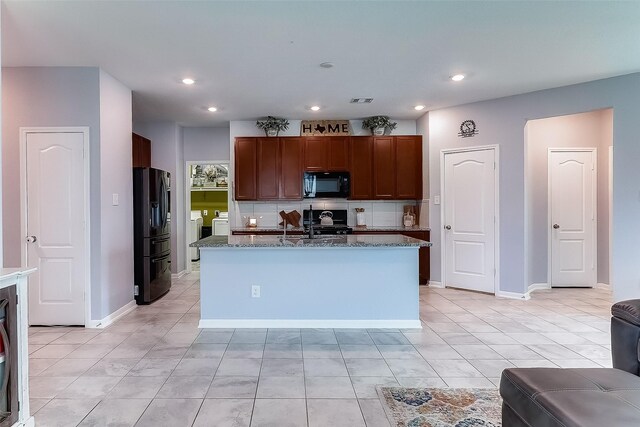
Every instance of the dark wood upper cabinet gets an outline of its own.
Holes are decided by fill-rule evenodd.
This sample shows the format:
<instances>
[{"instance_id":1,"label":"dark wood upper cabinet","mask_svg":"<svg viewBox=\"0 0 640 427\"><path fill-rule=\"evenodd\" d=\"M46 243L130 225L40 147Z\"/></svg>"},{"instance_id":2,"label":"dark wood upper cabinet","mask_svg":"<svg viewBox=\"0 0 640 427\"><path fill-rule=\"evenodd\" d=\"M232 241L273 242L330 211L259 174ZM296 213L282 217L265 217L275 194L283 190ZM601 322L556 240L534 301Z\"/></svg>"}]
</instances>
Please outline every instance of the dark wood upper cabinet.
<instances>
[{"instance_id":1,"label":"dark wood upper cabinet","mask_svg":"<svg viewBox=\"0 0 640 427\"><path fill-rule=\"evenodd\" d=\"M280 164L279 153L279 138L258 138L257 143L257 199L279 199Z\"/></svg>"},{"instance_id":2,"label":"dark wood upper cabinet","mask_svg":"<svg viewBox=\"0 0 640 427\"><path fill-rule=\"evenodd\" d=\"M151 141L144 137L135 133L132 133L132 167L151 167Z\"/></svg>"},{"instance_id":3,"label":"dark wood upper cabinet","mask_svg":"<svg viewBox=\"0 0 640 427\"><path fill-rule=\"evenodd\" d=\"M396 181L396 193L395 195L397 199L422 199L422 140L421 136L399 136L395 138Z\"/></svg>"},{"instance_id":4,"label":"dark wood upper cabinet","mask_svg":"<svg viewBox=\"0 0 640 427\"><path fill-rule=\"evenodd\" d=\"M281 170L280 175L280 199L302 199L302 185L303 163L303 143L302 138L280 138L280 166Z\"/></svg>"},{"instance_id":5,"label":"dark wood upper cabinet","mask_svg":"<svg viewBox=\"0 0 640 427\"><path fill-rule=\"evenodd\" d=\"M349 137L327 137L327 143L328 159L327 170L332 171L349 171Z\"/></svg>"},{"instance_id":6,"label":"dark wood upper cabinet","mask_svg":"<svg viewBox=\"0 0 640 427\"><path fill-rule=\"evenodd\" d=\"M349 167L349 137L304 137L300 138L304 145L304 171L347 171Z\"/></svg>"},{"instance_id":7,"label":"dark wood upper cabinet","mask_svg":"<svg viewBox=\"0 0 640 427\"><path fill-rule=\"evenodd\" d=\"M373 139L373 199L394 199L396 191L396 151L393 137L377 137Z\"/></svg>"},{"instance_id":8,"label":"dark wood upper cabinet","mask_svg":"<svg viewBox=\"0 0 640 427\"><path fill-rule=\"evenodd\" d=\"M349 169L351 177L351 199L368 200L372 199L372 175L373 153L372 149L373 145L373 138L368 136L360 137L351 137L349 145L350 149L350 165Z\"/></svg>"},{"instance_id":9,"label":"dark wood upper cabinet","mask_svg":"<svg viewBox=\"0 0 640 427\"><path fill-rule=\"evenodd\" d=\"M303 137L304 145L304 169L307 171L323 171L328 170L328 162L327 137Z\"/></svg>"},{"instance_id":10,"label":"dark wood upper cabinet","mask_svg":"<svg viewBox=\"0 0 640 427\"><path fill-rule=\"evenodd\" d=\"M276 200L280 199L297 200L302 199L303 147L301 138L259 138L247 137L245 138L236 138L235 145L235 200Z\"/></svg>"},{"instance_id":11,"label":"dark wood upper cabinet","mask_svg":"<svg viewBox=\"0 0 640 427\"><path fill-rule=\"evenodd\" d=\"M257 196L256 186L257 170L257 142L256 138L236 138L235 145L235 164L234 168L235 174L235 200L256 200Z\"/></svg>"},{"instance_id":12,"label":"dark wood upper cabinet","mask_svg":"<svg viewBox=\"0 0 640 427\"><path fill-rule=\"evenodd\" d=\"M422 136L354 136L352 137L296 137L264 138L248 137L236 138L235 149L235 200L301 200L303 195L302 190L303 171L348 171L351 175L351 199L360 200L394 199L399 200L422 199Z\"/></svg>"}]
</instances>

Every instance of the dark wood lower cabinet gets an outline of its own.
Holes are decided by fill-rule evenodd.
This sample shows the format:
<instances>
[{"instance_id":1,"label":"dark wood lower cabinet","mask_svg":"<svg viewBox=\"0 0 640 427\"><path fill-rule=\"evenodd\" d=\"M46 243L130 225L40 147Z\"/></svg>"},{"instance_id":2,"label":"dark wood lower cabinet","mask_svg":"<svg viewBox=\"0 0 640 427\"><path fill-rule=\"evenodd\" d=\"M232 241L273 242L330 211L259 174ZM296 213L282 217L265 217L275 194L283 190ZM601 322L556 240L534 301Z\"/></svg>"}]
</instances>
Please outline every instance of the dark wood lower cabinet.
<instances>
[{"instance_id":1,"label":"dark wood lower cabinet","mask_svg":"<svg viewBox=\"0 0 640 427\"><path fill-rule=\"evenodd\" d=\"M430 231L426 230L377 231L373 230L354 230L352 234L401 234L410 237L422 240L429 241L430 237ZM419 274L420 284L427 284L430 279L430 247L421 247L419 250Z\"/></svg>"}]
</instances>

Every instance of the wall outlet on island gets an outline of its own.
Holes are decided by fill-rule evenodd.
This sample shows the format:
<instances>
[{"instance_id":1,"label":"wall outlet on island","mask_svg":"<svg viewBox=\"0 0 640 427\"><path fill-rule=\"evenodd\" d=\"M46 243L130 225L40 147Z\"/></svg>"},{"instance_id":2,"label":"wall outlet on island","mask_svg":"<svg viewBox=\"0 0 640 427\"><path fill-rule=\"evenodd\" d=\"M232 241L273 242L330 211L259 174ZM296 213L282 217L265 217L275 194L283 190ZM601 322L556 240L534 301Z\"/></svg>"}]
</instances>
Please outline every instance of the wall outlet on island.
<instances>
[{"instance_id":1,"label":"wall outlet on island","mask_svg":"<svg viewBox=\"0 0 640 427\"><path fill-rule=\"evenodd\" d=\"M260 298L261 294L261 287L258 285L252 285L251 290L251 294L252 298Z\"/></svg>"},{"instance_id":2,"label":"wall outlet on island","mask_svg":"<svg viewBox=\"0 0 640 427\"><path fill-rule=\"evenodd\" d=\"M208 210L204 209L206 210L203 210L203 216L208 216Z\"/></svg>"}]
</instances>

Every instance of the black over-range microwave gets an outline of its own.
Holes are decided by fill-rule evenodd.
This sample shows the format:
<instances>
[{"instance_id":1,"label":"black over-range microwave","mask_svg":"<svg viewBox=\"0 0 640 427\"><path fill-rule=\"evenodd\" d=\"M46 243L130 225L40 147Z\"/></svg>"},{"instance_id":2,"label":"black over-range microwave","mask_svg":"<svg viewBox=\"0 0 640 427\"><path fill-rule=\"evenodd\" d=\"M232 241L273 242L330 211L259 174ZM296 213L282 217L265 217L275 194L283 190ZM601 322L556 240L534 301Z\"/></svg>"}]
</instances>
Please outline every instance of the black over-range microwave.
<instances>
[{"instance_id":1,"label":"black over-range microwave","mask_svg":"<svg viewBox=\"0 0 640 427\"><path fill-rule=\"evenodd\" d=\"M350 195L350 176L348 172L304 172L303 184L304 198L348 198Z\"/></svg>"}]
</instances>

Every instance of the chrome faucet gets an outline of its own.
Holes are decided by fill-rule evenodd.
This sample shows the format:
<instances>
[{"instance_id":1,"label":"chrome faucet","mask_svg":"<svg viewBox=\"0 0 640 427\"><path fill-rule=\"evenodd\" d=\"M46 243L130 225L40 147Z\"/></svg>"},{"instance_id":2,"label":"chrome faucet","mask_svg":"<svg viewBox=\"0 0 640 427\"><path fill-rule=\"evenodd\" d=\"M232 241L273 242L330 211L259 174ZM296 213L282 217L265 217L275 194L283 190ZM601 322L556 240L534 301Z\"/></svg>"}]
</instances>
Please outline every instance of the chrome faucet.
<instances>
[{"instance_id":1,"label":"chrome faucet","mask_svg":"<svg viewBox=\"0 0 640 427\"><path fill-rule=\"evenodd\" d=\"M287 222L286 218L283 218L284 231L283 238L284 239L286 240L287 236Z\"/></svg>"},{"instance_id":2,"label":"chrome faucet","mask_svg":"<svg viewBox=\"0 0 640 427\"><path fill-rule=\"evenodd\" d=\"M309 238L312 239L314 235L313 226L313 221L312 204L310 204L309 215Z\"/></svg>"}]
</instances>

